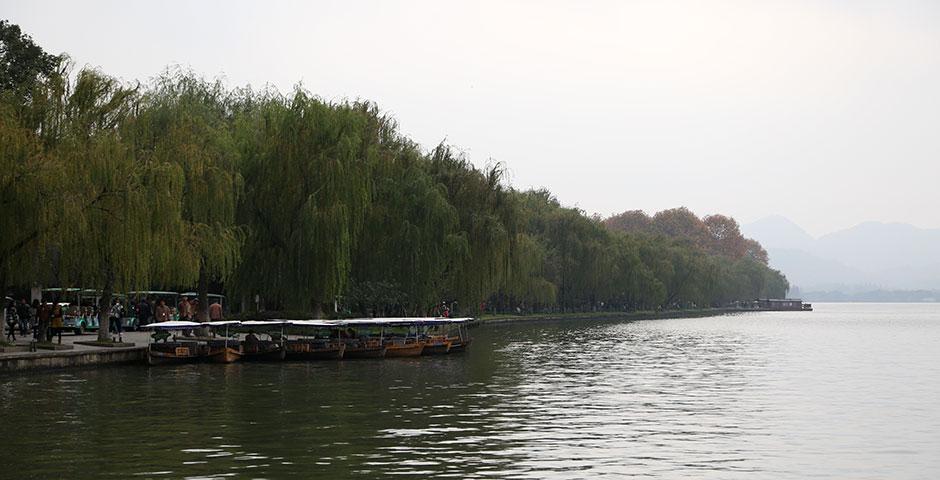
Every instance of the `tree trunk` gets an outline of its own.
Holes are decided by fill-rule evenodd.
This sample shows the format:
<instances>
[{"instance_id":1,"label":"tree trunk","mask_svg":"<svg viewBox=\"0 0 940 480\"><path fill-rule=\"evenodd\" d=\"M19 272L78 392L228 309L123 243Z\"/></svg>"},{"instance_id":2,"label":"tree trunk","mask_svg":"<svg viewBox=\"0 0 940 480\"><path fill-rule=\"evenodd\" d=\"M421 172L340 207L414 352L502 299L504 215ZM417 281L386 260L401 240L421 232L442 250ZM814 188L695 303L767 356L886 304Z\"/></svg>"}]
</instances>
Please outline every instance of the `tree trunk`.
<instances>
[{"instance_id":1,"label":"tree trunk","mask_svg":"<svg viewBox=\"0 0 940 480\"><path fill-rule=\"evenodd\" d=\"M109 333L110 321L110 306L113 294L114 277L113 273L109 269L101 296L98 303L98 314L99 320L98 337L98 341L105 342L110 341Z\"/></svg>"},{"instance_id":2,"label":"tree trunk","mask_svg":"<svg viewBox=\"0 0 940 480\"><path fill-rule=\"evenodd\" d=\"M196 312L196 321L201 322L205 322L209 321L209 317L208 312L209 308L208 299L208 277L204 266L200 266L200 270L197 289L199 306L198 311ZM198 331L197 335L205 337L209 336L210 332L208 326L203 326Z\"/></svg>"},{"instance_id":3,"label":"tree trunk","mask_svg":"<svg viewBox=\"0 0 940 480\"><path fill-rule=\"evenodd\" d=\"M208 276L203 265L202 267L201 265L199 275L198 286L199 311L196 312L198 321L203 322L209 321L208 283Z\"/></svg>"}]
</instances>

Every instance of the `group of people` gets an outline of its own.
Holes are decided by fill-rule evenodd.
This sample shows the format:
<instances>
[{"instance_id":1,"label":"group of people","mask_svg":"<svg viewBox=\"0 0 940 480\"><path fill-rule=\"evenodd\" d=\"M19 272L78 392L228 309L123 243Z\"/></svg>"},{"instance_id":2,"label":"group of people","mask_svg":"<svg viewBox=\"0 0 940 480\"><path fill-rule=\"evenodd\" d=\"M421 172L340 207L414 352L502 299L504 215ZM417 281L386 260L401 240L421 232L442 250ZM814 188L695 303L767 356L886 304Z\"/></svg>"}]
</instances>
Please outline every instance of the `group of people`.
<instances>
[{"instance_id":1,"label":"group of people","mask_svg":"<svg viewBox=\"0 0 940 480\"><path fill-rule=\"evenodd\" d=\"M23 297L19 302L9 298L3 310L5 337L7 341L15 342L17 334L24 337L31 332L36 339L43 338L48 343L57 333L61 344L61 335L64 325L65 311L60 303L42 303L38 299L30 303ZM155 322L166 322L174 319L174 311L161 297L154 307L149 299L144 298L125 307L120 298L116 298L108 311L109 323L109 332L117 335L117 340L122 340L124 318L131 313L135 314L139 327ZM194 321L198 319L199 304L196 298L183 297L177 306L178 320ZM222 307L220 301L216 300L208 306L208 320L218 321L223 319Z\"/></svg>"},{"instance_id":2,"label":"group of people","mask_svg":"<svg viewBox=\"0 0 940 480\"><path fill-rule=\"evenodd\" d=\"M31 332L34 338L45 338L45 342L51 341L55 334L58 333L61 341L61 329L63 325L64 311L61 305L57 304L40 303L38 299L30 303L25 298L21 298L19 302L9 298L4 308L3 313L7 341L15 342L17 333L24 337Z\"/></svg>"}]
</instances>

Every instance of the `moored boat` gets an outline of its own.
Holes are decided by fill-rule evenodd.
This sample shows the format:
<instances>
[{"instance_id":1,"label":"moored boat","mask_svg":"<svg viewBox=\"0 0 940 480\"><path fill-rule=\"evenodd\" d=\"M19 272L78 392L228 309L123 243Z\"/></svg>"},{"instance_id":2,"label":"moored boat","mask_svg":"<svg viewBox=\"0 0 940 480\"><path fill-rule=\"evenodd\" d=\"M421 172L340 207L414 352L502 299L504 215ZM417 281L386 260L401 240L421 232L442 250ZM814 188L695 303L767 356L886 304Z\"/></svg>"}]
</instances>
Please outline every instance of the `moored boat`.
<instances>
[{"instance_id":1,"label":"moored boat","mask_svg":"<svg viewBox=\"0 0 940 480\"><path fill-rule=\"evenodd\" d=\"M457 319L457 328L456 335L449 335L448 337L451 341L451 352L462 352L471 344L472 340L471 336L469 334L466 323L472 319L469 318L464 318L460 319Z\"/></svg>"},{"instance_id":2,"label":"moored boat","mask_svg":"<svg viewBox=\"0 0 940 480\"><path fill-rule=\"evenodd\" d=\"M400 339L387 339L384 343L386 350L385 357L415 357L421 355L426 346L425 342L410 338L402 338Z\"/></svg>"},{"instance_id":3,"label":"moored boat","mask_svg":"<svg viewBox=\"0 0 940 480\"><path fill-rule=\"evenodd\" d=\"M403 317L341 320L276 320L254 321L216 321L200 323L185 321L170 321L151 324L144 327L155 329L148 355L150 364L184 363L198 361L230 363L240 360L312 360L356 358L409 357L424 355L444 354L464 349L471 342L464 330L465 319ZM170 330L189 332L207 327L211 333L198 336L172 336ZM269 340L260 340L256 331L268 336Z\"/></svg>"},{"instance_id":4,"label":"moored boat","mask_svg":"<svg viewBox=\"0 0 940 480\"><path fill-rule=\"evenodd\" d=\"M242 353L239 348L229 347L224 347L222 348L210 349L206 357L207 360L214 363L232 363L241 359L242 357Z\"/></svg>"},{"instance_id":5,"label":"moored boat","mask_svg":"<svg viewBox=\"0 0 940 480\"><path fill-rule=\"evenodd\" d=\"M212 340L207 342L208 350L206 357L207 360L214 363L232 363L242 358L243 354L241 346L239 342L225 339L227 340Z\"/></svg>"},{"instance_id":6,"label":"moored boat","mask_svg":"<svg viewBox=\"0 0 940 480\"><path fill-rule=\"evenodd\" d=\"M451 346L449 352L460 352L465 350L470 344L472 340L470 337L453 336L449 337L451 341Z\"/></svg>"},{"instance_id":7,"label":"moored boat","mask_svg":"<svg viewBox=\"0 0 940 480\"><path fill-rule=\"evenodd\" d=\"M423 353L425 355L440 355L448 353L452 346L452 342L448 337L441 335L435 335L428 338Z\"/></svg>"},{"instance_id":8,"label":"moored boat","mask_svg":"<svg viewBox=\"0 0 940 480\"><path fill-rule=\"evenodd\" d=\"M224 329L223 338L219 339L214 338L206 340L208 348L207 360L214 363L232 363L241 359L243 353L241 344L236 333L234 339L229 337L229 328L239 326L242 322L234 321L222 321L203 322L199 325L211 328L214 336L216 329Z\"/></svg>"},{"instance_id":9,"label":"moored boat","mask_svg":"<svg viewBox=\"0 0 940 480\"><path fill-rule=\"evenodd\" d=\"M241 341L242 359L248 361L275 361L284 360L286 356L286 349L282 343L271 340L260 340L256 342L247 340Z\"/></svg>"},{"instance_id":10,"label":"moored boat","mask_svg":"<svg viewBox=\"0 0 940 480\"><path fill-rule=\"evenodd\" d=\"M336 340L314 339L292 339L287 341L286 346L286 359L291 360L337 360L343 358L346 347L345 343Z\"/></svg>"},{"instance_id":11,"label":"moored boat","mask_svg":"<svg viewBox=\"0 0 940 480\"><path fill-rule=\"evenodd\" d=\"M386 354L387 348L380 340L364 338L365 339L350 339L346 340L345 350L342 358L360 359L365 358L383 358Z\"/></svg>"},{"instance_id":12,"label":"moored boat","mask_svg":"<svg viewBox=\"0 0 940 480\"><path fill-rule=\"evenodd\" d=\"M148 347L148 365L160 365L194 363L201 360L207 352L205 344L190 340L176 341L172 340L172 332L192 329L198 327L199 323L184 321L168 321L146 325L154 331L151 337L151 342Z\"/></svg>"},{"instance_id":13,"label":"moored boat","mask_svg":"<svg viewBox=\"0 0 940 480\"><path fill-rule=\"evenodd\" d=\"M196 342L166 342L162 343L150 343L148 350L148 365L163 365L193 363L199 361L203 356L205 352L204 348Z\"/></svg>"}]
</instances>

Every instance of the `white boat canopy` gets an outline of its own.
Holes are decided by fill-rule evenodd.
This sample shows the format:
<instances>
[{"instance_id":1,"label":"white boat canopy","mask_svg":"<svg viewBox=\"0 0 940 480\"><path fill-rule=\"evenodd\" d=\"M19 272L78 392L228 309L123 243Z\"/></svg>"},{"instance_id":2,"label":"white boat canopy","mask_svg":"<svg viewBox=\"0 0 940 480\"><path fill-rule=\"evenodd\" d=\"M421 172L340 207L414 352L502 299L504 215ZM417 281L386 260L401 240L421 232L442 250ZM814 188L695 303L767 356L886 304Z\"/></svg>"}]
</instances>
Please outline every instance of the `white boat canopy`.
<instances>
[{"instance_id":1,"label":"white boat canopy","mask_svg":"<svg viewBox=\"0 0 940 480\"><path fill-rule=\"evenodd\" d=\"M196 325L213 327L228 326L234 326L241 325L243 322L235 320L222 320L218 321L214 321L199 323Z\"/></svg>"},{"instance_id":2,"label":"white boat canopy","mask_svg":"<svg viewBox=\"0 0 940 480\"><path fill-rule=\"evenodd\" d=\"M236 320L227 320L206 322L178 321L171 321L154 323L143 326L143 328L162 329L186 329L206 327L231 327L238 326L251 327L274 326L291 326L313 328L332 328L362 326L404 326L427 325L460 324L473 320L472 318L418 317L398 317L396 318L370 318L335 320L293 320L281 319L240 321Z\"/></svg>"},{"instance_id":3,"label":"white boat canopy","mask_svg":"<svg viewBox=\"0 0 940 480\"><path fill-rule=\"evenodd\" d=\"M314 328L336 328L338 325L330 321L318 320L286 320L287 324L291 326L296 326Z\"/></svg>"},{"instance_id":4,"label":"white boat canopy","mask_svg":"<svg viewBox=\"0 0 940 480\"><path fill-rule=\"evenodd\" d=\"M278 320L252 320L242 321L239 326L244 326L251 327L256 326L260 327L265 326L282 326L287 325L291 322L288 320Z\"/></svg>"},{"instance_id":5,"label":"white boat canopy","mask_svg":"<svg viewBox=\"0 0 940 480\"><path fill-rule=\"evenodd\" d=\"M394 318L377 318L357 319L335 320L329 322L337 326L402 326L425 325L458 324L470 321L473 318L456 318L434 317L396 317Z\"/></svg>"},{"instance_id":6,"label":"white boat canopy","mask_svg":"<svg viewBox=\"0 0 940 480\"><path fill-rule=\"evenodd\" d=\"M141 328L160 329L187 329L198 328L204 325L196 322L186 321L168 321L162 322L153 323L141 326Z\"/></svg>"}]
</instances>

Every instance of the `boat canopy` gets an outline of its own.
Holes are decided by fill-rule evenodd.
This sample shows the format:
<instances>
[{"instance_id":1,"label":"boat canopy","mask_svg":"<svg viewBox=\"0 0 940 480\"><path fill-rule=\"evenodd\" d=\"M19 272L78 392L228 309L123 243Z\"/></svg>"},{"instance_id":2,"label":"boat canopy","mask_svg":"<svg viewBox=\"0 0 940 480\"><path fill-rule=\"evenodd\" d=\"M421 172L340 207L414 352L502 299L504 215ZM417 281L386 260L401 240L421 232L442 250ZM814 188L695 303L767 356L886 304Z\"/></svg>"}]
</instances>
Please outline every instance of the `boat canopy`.
<instances>
[{"instance_id":1,"label":"boat canopy","mask_svg":"<svg viewBox=\"0 0 940 480\"><path fill-rule=\"evenodd\" d=\"M293 320L281 319L240 321L236 320L229 320L205 322L179 321L171 321L148 324L143 328L170 329L184 329L208 327L244 326L249 327L276 326L290 326L314 328L332 328L362 326L404 326L427 325L458 324L470 321L472 318L415 317L401 317L399 318L379 318L332 320Z\"/></svg>"},{"instance_id":2,"label":"boat canopy","mask_svg":"<svg viewBox=\"0 0 940 480\"><path fill-rule=\"evenodd\" d=\"M281 326L288 325L290 321L286 320L250 320L246 321L242 321L240 324L241 326L254 327L277 326Z\"/></svg>"},{"instance_id":3,"label":"boat canopy","mask_svg":"<svg viewBox=\"0 0 940 480\"><path fill-rule=\"evenodd\" d=\"M336 328L338 325L330 321L320 320L288 320L284 321L290 326L294 326L316 328Z\"/></svg>"},{"instance_id":4,"label":"boat canopy","mask_svg":"<svg viewBox=\"0 0 940 480\"><path fill-rule=\"evenodd\" d=\"M196 325L213 327L231 326L235 326L243 324L243 322L235 320L222 320L218 321L214 321L198 323Z\"/></svg>"},{"instance_id":5,"label":"boat canopy","mask_svg":"<svg viewBox=\"0 0 940 480\"><path fill-rule=\"evenodd\" d=\"M357 319L338 320L328 321L336 326L404 326L427 325L458 324L473 320L470 318L456 318L434 317L398 317L396 318L379 318Z\"/></svg>"},{"instance_id":6,"label":"boat canopy","mask_svg":"<svg viewBox=\"0 0 940 480\"><path fill-rule=\"evenodd\" d=\"M168 321L164 322L151 323L146 325L142 325L141 328L164 329L188 329L199 328L204 325L200 323L188 321Z\"/></svg>"}]
</instances>

